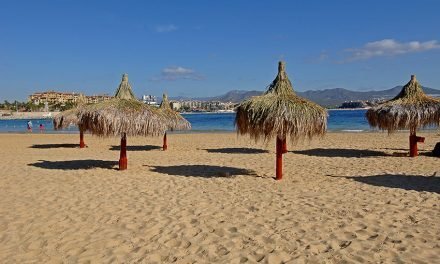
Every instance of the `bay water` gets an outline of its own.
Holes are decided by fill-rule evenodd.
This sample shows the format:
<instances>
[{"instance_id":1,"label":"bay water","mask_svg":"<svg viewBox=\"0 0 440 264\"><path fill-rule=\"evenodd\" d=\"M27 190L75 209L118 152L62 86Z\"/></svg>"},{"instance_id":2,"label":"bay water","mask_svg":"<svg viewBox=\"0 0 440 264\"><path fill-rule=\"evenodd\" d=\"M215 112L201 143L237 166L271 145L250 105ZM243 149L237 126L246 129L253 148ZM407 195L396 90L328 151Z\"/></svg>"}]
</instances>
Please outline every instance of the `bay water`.
<instances>
[{"instance_id":1,"label":"bay water","mask_svg":"<svg viewBox=\"0 0 440 264\"><path fill-rule=\"evenodd\" d=\"M348 131L355 132L368 131L372 130L369 126L365 117L366 109L360 109L358 110L329 110L328 127L328 131ZM235 113L189 113L182 115L192 124L192 131L235 131L234 123ZM27 122L30 120L22 119L13 119L11 120L0 120L0 132L5 133L27 132ZM43 124L46 133L70 133L78 131L77 127L73 126L65 130L58 131L54 131L52 121L52 119L33 119L31 121L33 125L33 131L38 133L40 124Z\"/></svg>"}]
</instances>

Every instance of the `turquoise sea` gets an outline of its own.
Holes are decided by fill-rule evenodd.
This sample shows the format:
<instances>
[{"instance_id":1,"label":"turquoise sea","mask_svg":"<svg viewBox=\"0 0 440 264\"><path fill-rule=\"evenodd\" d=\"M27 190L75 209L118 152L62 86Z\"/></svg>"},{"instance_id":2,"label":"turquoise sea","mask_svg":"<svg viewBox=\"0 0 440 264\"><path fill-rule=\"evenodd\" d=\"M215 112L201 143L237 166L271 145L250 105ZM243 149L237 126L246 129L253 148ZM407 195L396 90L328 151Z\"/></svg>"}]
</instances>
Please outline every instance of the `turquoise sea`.
<instances>
[{"instance_id":1,"label":"turquoise sea","mask_svg":"<svg viewBox=\"0 0 440 264\"><path fill-rule=\"evenodd\" d=\"M368 124L365 115L366 110L362 109L363 110L329 110L328 129L330 131L351 131L355 132L364 131L370 131L371 129ZM191 121L193 131L235 131L234 124L235 113L193 113L189 114L182 114L190 123ZM6 133L11 132L26 132L27 122L29 120L0 120L0 132ZM53 131L52 119L37 119L32 120L34 133L39 131L39 124L43 124L47 133L70 133L78 131L76 127L70 127L69 129L61 131Z\"/></svg>"}]
</instances>

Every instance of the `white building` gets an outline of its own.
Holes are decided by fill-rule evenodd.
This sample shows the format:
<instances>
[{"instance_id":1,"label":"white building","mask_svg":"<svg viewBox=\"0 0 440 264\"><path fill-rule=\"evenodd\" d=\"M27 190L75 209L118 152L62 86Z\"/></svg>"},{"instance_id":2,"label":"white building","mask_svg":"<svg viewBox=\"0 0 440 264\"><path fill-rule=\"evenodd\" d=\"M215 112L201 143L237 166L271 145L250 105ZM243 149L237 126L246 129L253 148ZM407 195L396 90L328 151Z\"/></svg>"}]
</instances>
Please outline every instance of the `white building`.
<instances>
[{"instance_id":1,"label":"white building","mask_svg":"<svg viewBox=\"0 0 440 264\"><path fill-rule=\"evenodd\" d=\"M158 105L157 98L156 96L150 95L144 95L142 96L142 100L145 104L152 105Z\"/></svg>"},{"instance_id":2,"label":"white building","mask_svg":"<svg viewBox=\"0 0 440 264\"><path fill-rule=\"evenodd\" d=\"M175 101L171 101L170 104L171 104L171 108L176 111L179 111L181 107L181 106L180 102Z\"/></svg>"}]
</instances>

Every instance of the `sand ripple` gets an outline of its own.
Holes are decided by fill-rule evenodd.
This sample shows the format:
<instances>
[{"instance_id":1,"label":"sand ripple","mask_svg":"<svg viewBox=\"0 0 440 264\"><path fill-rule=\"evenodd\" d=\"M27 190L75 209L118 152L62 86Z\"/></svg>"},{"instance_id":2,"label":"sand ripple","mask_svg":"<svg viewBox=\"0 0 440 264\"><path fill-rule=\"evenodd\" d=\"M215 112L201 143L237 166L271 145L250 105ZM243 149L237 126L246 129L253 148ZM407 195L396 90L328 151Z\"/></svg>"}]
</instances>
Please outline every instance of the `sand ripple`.
<instances>
[{"instance_id":1,"label":"sand ripple","mask_svg":"<svg viewBox=\"0 0 440 264\"><path fill-rule=\"evenodd\" d=\"M4 263L58 262L125 263L375 263L438 263L440 251L440 182L439 159L423 155L414 160L403 156L407 144L407 135L399 133L390 137L377 133L330 133L324 140L297 144L285 157L285 179L279 183L273 180L274 153L272 146L256 144L245 138L237 138L235 134L211 134L169 135L169 150L164 152L154 146L160 146L161 138L129 138L128 144L135 147L129 153L129 170L122 172L116 170L118 139L96 139L86 134L87 149L74 149L77 135L0 135L2 148L0 170L0 256ZM420 146L421 150L431 150L440 137L434 133L426 135L427 143Z\"/></svg>"}]
</instances>

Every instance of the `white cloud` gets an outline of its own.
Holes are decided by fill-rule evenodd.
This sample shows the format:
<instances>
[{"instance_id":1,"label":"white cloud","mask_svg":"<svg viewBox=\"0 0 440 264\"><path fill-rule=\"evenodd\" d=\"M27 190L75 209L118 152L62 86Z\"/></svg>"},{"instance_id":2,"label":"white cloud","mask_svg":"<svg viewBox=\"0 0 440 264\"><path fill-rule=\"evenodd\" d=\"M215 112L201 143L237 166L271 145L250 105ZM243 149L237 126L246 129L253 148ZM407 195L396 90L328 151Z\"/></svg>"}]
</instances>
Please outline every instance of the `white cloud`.
<instances>
[{"instance_id":1,"label":"white cloud","mask_svg":"<svg viewBox=\"0 0 440 264\"><path fill-rule=\"evenodd\" d=\"M204 78L203 76L192 69L179 66L171 66L173 67L168 67L163 69L159 75L154 77L150 78L151 81L173 81L181 79L192 80L203 80Z\"/></svg>"},{"instance_id":2,"label":"white cloud","mask_svg":"<svg viewBox=\"0 0 440 264\"><path fill-rule=\"evenodd\" d=\"M329 53L328 55L327 51L323 50L318 56L309 57L305 59L306 64L307 63L314 64L318 64L326 61L329 60Z\"/></svg>"},{"instance_id":3,"label":"white cloud","mask_svg":"<svg viewBox=\"0 0 440 264\"><path fill-rule=\"evenodd\" d=\"M179 28L173 24L169 24L167 25L159 25L155 27L155 31L159 33L163 33L175 31Z\"/></svg>"},{"instance_id":4,"label":"white cloud","mask_svg":"<svg viewBox=\"0 0 440 264\"><path fill-rule=\"evenodd\" d=\"M385 39L381 40L367 43L362 47L360 48L355 48L347 49L346 52L351 53L345 61L352 61L369 59L373 57L386 56L393 56L405 54L409 53L422 52L431 50L436 49L440 49L440 44L437 40L425 41L427 42L414 41L403 43L401 43L393 39Z\"/></svg>"},{"instance_id":5,"label":"white cloud","mask_svg":"<svg viewBox=\"0 0 440 264\"><path fill-rule=\"evenodd\" d=\"M175 75L184 75L193 74L194 72L194 70L178 66L176 67L172 67L166 68L162 70L162 73L166 74Z\"/></svg>"}]
</instances>

